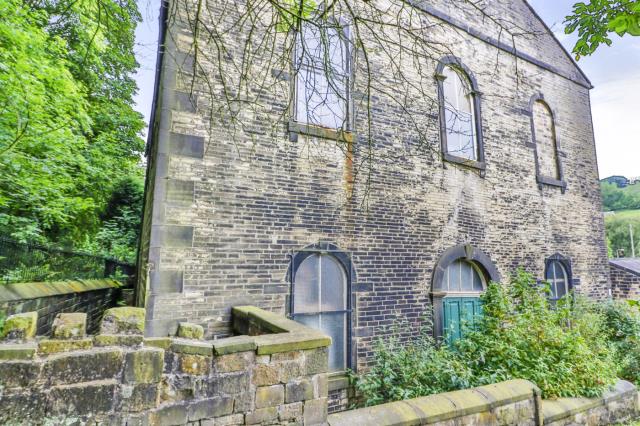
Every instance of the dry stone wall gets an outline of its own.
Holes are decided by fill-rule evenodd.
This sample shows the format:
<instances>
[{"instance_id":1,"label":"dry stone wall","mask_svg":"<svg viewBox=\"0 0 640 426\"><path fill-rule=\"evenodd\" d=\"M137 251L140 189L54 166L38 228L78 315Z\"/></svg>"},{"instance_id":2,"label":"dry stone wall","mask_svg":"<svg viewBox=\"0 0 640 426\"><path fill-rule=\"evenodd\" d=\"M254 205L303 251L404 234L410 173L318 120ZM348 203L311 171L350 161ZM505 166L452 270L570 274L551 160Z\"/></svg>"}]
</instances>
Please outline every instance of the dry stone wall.
<instances>
[{"instance_id":1,"label":"dry stone wall","mask_svg":"<svg viewBox=\"0 0 640 426\"><path fill-rule=\"evenodd\" d=\"M144 338L144 310L139 308L114 308L106 312L98 336L85 336L86 317L81 314L61 314L56 319L51 338L34 338L36 314L23 314L9 318L4 342L0 346L0 425L78 424L133 425L317 425L327 423L327 348L330 338L296 323L252 307L235 308L234 321L238 328L250 334L211 341L196 340L203 333L200 326L182 323L179 336L171 338Z\"/></svg>"}]
</instances>

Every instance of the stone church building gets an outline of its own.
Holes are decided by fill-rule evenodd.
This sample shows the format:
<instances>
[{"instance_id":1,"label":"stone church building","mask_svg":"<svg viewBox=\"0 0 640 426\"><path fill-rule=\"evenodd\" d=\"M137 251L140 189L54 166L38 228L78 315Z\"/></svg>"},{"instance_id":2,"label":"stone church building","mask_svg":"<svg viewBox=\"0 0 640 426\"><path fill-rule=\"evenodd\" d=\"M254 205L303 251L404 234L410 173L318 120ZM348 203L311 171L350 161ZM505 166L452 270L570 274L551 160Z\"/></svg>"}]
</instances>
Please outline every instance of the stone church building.
<instances>
[{"instance_id":1,"label":"stone church building","mask_svg":"<svg viewBox=\"0 0 640 426\"><path fill-rule=\"evenodd\" d=\"M359 19L334 19L331 24L313 21L322 5L288 28L275 30L271 49L285 49L291 39L290 63L267 60L265 45L252 52L254 62L265 69L234 88L225 86L226 70L247 54L245 21L238 20L221 36L229 46L222 53L210 29L241 14L247 3L228 0L172 0L163 5L155 100L148 147L148 170L137 301L147 307L147 333L156 337L173 333L179 321L202 323L209 338L228 334L231 306L254 305L292 318L331 335L330 369L337 373L366 366L376 339L397 323L407 335L416 334L425 317L432 317L434 333L451 340L459 336L461 321L478 314L478 297L490 281L506 282L518 266L551 283L552 299L573 291L605 299L610 289L589 93L592 84L525 0L495 0L480 8L465 1L429 0L395 11L393 2L346 2L365 11L374 8L421 23L419 49L387 37L386 54L366 42L377 39L376 30L357 27ZM222 92L235 97L227 109ZM330 388L339 393L342 382L336 381ZM240 99L256 104L245 109ZM403 48L416 56L407 60ZM264 34L253 41L271 40Z\"/></svg>"}]
</instances>

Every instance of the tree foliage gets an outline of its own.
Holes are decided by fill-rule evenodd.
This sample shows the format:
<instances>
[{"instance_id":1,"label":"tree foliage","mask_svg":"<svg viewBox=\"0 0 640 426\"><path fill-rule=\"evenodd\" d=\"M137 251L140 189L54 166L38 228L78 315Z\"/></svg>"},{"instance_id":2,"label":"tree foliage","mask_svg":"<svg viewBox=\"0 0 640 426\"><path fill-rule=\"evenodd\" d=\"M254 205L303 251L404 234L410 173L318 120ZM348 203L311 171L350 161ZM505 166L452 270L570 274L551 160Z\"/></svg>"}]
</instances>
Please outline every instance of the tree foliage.
<instances>
[{"instance_id":1,"label":"tree foliage","mask_svg":"<svg viewBox=\"0 0 640 426\"><path fill-rule=\"evenodd\" d=\"M610 34L614 32L621 37L627 34L633 36L640 36L640 2L633 0L592 0L588 3L578 2L573 7L573 13L565 18L565 31L568 35L577 31L579 38L572 50L578 60L582 56L592 55L601 44L612 45Z\"/></svg>"},{"instance_id":2,"label":"tree foliage","mask_svg":"<svg viewBox=\"0 0 640 426\"><path fill-rule=\"evenodd\" d=\"M136 86L132 76L138 65L133 54L134 31L140 16L134 0L0 0L0 172L3 178L0 182L0 233L23 240L52 242L71 247L93 237L102 226L101 214L111 196L115 183L123 176L140 176L139 167L143 144L140 134L144 126L141 115L132 109Z\"/></svg>"}]
</instances>

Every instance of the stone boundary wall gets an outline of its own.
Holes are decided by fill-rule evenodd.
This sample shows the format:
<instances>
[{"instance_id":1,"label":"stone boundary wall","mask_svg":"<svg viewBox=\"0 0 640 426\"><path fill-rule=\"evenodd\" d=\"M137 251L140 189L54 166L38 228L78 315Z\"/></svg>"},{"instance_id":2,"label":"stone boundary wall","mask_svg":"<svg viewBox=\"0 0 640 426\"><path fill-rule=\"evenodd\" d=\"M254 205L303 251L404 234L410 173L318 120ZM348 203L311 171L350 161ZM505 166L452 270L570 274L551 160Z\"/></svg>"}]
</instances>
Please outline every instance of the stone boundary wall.
<instances>
[{"instance_id":1,"label":"stone boundary wall","mask_svg":"<svg viewBox=\"0 0 640 426\"><path fill-rule=\"evenodd\" d=\"M249 425L260 424L307 425L326 424L328 351L331 340L327 336L286 319L253 307L233 308L234 325L250 334L208 341L202 341L203 327L185 323L180 324L177 337L144 338L144 308L112 308L105 313L98 335L85 337L83 314L61 314L56 319L51 338L29 339L35 320L34 314L15 316L7 321L11 328L7 337L14 340L0 345L0 425L77 424L142 425Z\"/></svg>"},{"instance_id":2,"label":"stone boundary wall","mask_svg":"<svg viewBox=\"0 0 640 426\"><path fill-rule=\"evenodd\" d=\"M52 282L17 283L0 285L0 311L8 315L19 314L29 312L38 312L37 335L49 335L51 331L53 322L57 314L65 312L80 312L87 313L87 329L89 333L96 333L100 320L105 310L115 306L120 297L122 283L109 279L97 279L93 280L83 280Z\"/></svg>"},{"instance_id":3,"label":"stone boundary wall","mask_svg":"<svg viewBox=\"0 0 640 426\"><path fill-rule=\"evenodd\" d=\"M482 387L433 395L332 414L328 416L328 426L352 426L357 425L398 426L439 425L443 426L460 425L512 425L516 426L569 425L594 425L615 424L636 418L640 413L638 405L638 394L634 385L625 381L618 381L615 388L600 398L565 398L553 400L541 400L539 389L531 382L524 380L512 380Z\"/></svg>"},{"instance_id":4,"label":"stone boundary wall","mask_svg":"<svg viewBox=\"0 0 640 426\"><path fill-rule=\"evenodd\" d=\"M612 288L612 295L614 299L631 299L636 300L640 299L640 271L629 268L617 263L624 259L609 260L610 277Z\"/></svg>"}]
</instances>

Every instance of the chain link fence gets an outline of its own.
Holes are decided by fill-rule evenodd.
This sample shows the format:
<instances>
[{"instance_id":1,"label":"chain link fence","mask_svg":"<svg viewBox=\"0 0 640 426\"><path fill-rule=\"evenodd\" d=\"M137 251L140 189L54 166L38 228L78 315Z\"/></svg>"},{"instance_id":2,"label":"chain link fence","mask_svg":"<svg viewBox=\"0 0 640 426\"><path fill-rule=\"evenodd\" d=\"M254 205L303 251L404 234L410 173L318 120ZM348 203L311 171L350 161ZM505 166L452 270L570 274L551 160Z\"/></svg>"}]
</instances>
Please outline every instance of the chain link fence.
<instances>
[{"instance_id":1,"label":"chain link fence","mask_svg":"<svg viewBox=\"0 0 640 426\"><path fill-rule=\"evenodd\" d=\"M2 237L0 237L0 284L5 284L19 282L44 282L80 279L94 279L111 277L123 281L132 281L135 271L135 265L119 261L113 258L101 257L86 253L68 251L35 244L26 244Z\"/></svg>"}]
</instances>

